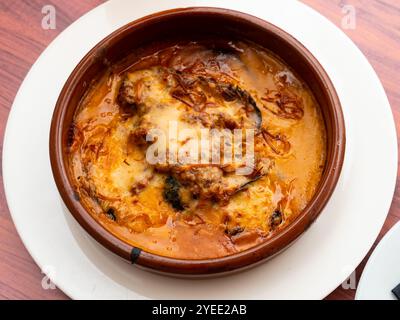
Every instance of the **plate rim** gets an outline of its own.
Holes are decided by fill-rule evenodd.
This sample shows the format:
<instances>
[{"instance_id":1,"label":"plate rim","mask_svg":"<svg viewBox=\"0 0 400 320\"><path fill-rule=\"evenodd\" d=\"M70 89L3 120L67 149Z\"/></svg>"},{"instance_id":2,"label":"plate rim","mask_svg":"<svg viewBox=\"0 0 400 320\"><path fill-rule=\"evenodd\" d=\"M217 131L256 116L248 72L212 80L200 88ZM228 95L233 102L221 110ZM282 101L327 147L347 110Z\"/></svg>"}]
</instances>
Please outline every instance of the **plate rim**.
<instances>
[{"instance_id":1,"label":"plate rim","mask_svg":"<svg viewBox=\"0 0 400 320\"><path fill-rule=\"evenodd\" d=\"M369 274L370 270L375 263L377 257L390 240L393 234L397 232L400 233L400 219L386 233L376 246L368 259L366 264L358 281L357 288L354 300L361 300L365 299L359 296L363 294L362 291L365 290L364 287L367 282L366 278Z\"/></svg>"}]
</instances>

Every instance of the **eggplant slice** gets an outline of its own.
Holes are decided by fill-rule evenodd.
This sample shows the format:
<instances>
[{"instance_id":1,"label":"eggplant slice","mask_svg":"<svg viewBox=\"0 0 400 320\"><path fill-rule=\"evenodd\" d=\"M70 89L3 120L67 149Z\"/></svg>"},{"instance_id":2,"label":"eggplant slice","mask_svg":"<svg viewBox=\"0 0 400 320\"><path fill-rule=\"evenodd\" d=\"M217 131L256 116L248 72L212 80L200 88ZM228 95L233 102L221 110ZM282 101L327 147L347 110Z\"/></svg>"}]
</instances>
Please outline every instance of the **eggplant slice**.
<instances>
[{"instance_id":1,"label":"eggplant slice","mask_svg":"<svg viewBox=\"0 0 400 320\"><path fill-rule=\"evenodd\" d=\"M120 88L118 100L121 105L121 112L126 112L126 106L135 106L130 109L136 111L131 115L136 117L129 141L140 146L148 145L152 142L146 142L146 137L151 129L158 129L168 134L168 120L176 120L180 127L198 130L205 128L216 129L228 129L232 134L234 129L254 129L255 135L260 132L262 121L261 112L252 96L237 84L227 82L226 78L218 79L215 74L211 76L203 72L178 71L172 68L156 66L151 68L127 72ZM260 161L255 154L250 173L246 175L239 175L236 170L239 166L243 167L245 163L229 164L205 164L159 163L153 164L156 170L169 176L165 183L164 197L178 212L185 209L179 197L179 184L190 190L194 197L216 201L228 201L231 196L249 186L249 184L259 179L265 172L261 165ZM178 141L182 146L194 136L187 136ZM239 141L241 148L246 145Z\"/></svg>"}]
</instances>

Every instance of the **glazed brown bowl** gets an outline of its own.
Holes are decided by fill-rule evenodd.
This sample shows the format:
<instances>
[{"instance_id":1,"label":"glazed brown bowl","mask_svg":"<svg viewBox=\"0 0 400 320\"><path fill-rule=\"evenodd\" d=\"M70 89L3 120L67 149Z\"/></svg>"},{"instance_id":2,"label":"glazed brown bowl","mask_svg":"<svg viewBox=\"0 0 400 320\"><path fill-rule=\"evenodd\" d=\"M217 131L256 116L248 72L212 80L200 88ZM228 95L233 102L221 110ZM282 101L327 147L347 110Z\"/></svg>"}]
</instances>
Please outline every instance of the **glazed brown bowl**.
<instances>
[{"instance_id":1,"label":"glazed brown bowl","mask_svg":"<svg viewBox=\"0 0 400 320\"><path fill-rule=\"evenodd\" d=\"M290 35L273 25L253 16L225 9L199 7L171 10L154 14L129 23L111 34L94 47L78 64L66 82L58 99L52 119L50 135L50 158L55 181L64 202L75 218L88 233L108 249L127 260L149 270L178 275L205 275L225 273L251 266L268 258L285 248L304 232L322 211L334 190L339 177L344 158L345 144L345 128L340 103L334 88L327 74L310 52ZM295 220L266 241L250 249L226 257L200 260L187 260L165 257L146 252L127 244L107 231L91 216L74 195L74 190L67 163L67 148L68 134L75 110L92 80L101 74L112 64L123 61L128 56L134 59L135 52L140 52L145 45L156 44L167 39L172 41L205 39L209 37L216 38L242 39L249 40L273 52L285 61L309 86L320 106L325 123L327 135L327 160L321 180L313 198Z\"/></svg>"}]
</instances>

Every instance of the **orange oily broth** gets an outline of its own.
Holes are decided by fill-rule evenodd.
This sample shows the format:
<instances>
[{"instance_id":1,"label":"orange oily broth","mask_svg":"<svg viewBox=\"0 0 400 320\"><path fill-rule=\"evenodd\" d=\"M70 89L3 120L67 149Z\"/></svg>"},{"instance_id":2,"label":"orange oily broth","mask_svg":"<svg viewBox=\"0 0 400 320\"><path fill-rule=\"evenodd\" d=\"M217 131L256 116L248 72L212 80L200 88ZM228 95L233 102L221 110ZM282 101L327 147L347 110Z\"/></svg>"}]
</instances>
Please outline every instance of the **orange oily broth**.
<instances>
[{"instance_id":1,"label":"orange oily broth","mask_svg":"<svg viewBox=\"0 0 400 320\"><path fill-rule=\"evenodd\" d=\"M200 259L220 257L242 251L264 241L293 221L304 208L315 193L324 168L326 153L326 140L324 123L318 106L308 87L278 58L254 45L239 42L234 44L239 50L234 54L215 52L202 45L190 44L180 46L177 54L168 60L168 67L176 67L198 60L217 59L219 71L226 74L248 91L260 107L262 115L262 128L266 128L271 135L285 136L291 147L281 154L276 153L259 133L255 139L255 150L268 163L268 172L259 179L230 197L228 202L221 203L205 199L191 200L190 194L181 195L193 203L183 211L176 210L163 197L165 174L159 172L146 162L142 149L129 141L129 136L138 116L134 114L127 116L121 110L117 97L124 75L108 72L91 87L77 110L74 120L74 140L70 148L70 167L80 201L95 219L105 228L123 241L149 252L171 257L187 259ZM288 119L277 113L275 103L262 99L267 92L284 88L301 100L302 114L299 119ZM166 95L164 102L167 106L153 116L158 116L159 124L176 119L176 110L188 108ZM132 192L132 187L139 181L146 181L146 186L138 192ZM281 223L273 226L272 216L277 209L280 213ZM117 221L110 219L109 208ZM276 142L277 150L283 145ZM168 113L168 106L175 111ZM134 66L130 72L137 72Z\"/></svg>"}]
</instances>

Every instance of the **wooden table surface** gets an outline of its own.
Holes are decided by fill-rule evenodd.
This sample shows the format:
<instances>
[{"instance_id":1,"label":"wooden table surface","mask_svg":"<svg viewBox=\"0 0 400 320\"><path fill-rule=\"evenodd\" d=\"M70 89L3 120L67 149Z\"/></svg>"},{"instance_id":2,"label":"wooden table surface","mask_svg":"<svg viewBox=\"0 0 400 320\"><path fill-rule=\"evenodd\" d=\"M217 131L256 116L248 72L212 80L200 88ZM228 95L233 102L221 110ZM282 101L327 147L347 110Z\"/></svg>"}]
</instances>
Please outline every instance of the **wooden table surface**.
<instances>
[{"instance_id":1,"label":"wooden table surface","mask_svg":"<svg viewBox=\"0 0 400 320\"><path fill-rule=\"evenodd\" d=\"M68 1L54 0L0 0L0 138L1 148L8 114L17 91L29 69L41 53L52 40L69 25L85 13L103 2L102 0L72 0ZM344 29L345 33L356 43L366 56L376 71L382 82L388 96L398 129L400 122L400 95L399 91L400 75L400 1L384 0L305 0L303 1L321 13L339 27L348 26L346 16L354 7L357 26L353 29ZM45 290L41 286L43 275L24 247L17 233L9 213L2 183L0 189L0 299L69 299L59 289ZM381 238L400 218L400 187L397 185L391 209L374 247ZM43 16L42 7L50 4L56 8L56 30L44 30L41 25ZM344 289L340 286L326 298L331 299L354 299L355 289ZM356 270L356 279L358 280L369 254Z\"/></svg>"}]
</instances>

